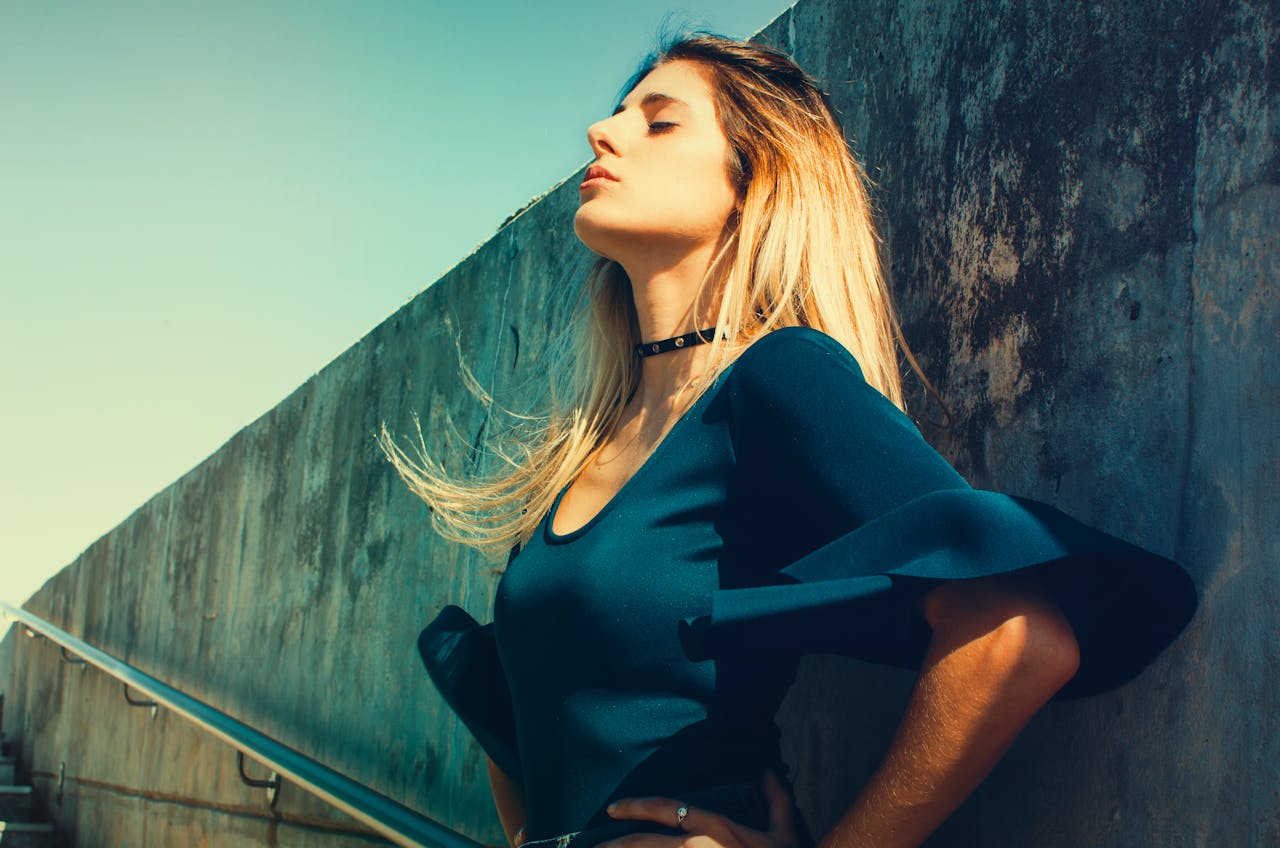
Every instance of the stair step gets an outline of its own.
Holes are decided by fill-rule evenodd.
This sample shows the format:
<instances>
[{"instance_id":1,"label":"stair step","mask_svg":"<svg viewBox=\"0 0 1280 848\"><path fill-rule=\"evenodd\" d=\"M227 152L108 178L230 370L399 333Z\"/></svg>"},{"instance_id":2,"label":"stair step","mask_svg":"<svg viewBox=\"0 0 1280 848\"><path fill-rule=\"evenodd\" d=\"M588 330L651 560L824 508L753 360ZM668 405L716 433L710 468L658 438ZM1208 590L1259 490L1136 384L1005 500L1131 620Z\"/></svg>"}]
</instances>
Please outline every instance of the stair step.
<instances>
[{"instance_id":1,"label":"stair step","mask_svg":"<svg viewBox=\"0 0 1280 848\"><path fill-rule=\"evenodd\" d=\"M31 786L13 786L0 786L0 820L12 823L29 821L33 816L32 791Z\"/></svg>"},{"instance_id":2,"label":"stair step","mask_svg":"<svg viewBox=\"0 0 1280 848\"><path fill-rule=\"evenodd\" d=\"M37 824L21 822L0 821L0 848L52 848L57 844L55 831L53 826L49 824Z\"/></svg>"}]
</instances>

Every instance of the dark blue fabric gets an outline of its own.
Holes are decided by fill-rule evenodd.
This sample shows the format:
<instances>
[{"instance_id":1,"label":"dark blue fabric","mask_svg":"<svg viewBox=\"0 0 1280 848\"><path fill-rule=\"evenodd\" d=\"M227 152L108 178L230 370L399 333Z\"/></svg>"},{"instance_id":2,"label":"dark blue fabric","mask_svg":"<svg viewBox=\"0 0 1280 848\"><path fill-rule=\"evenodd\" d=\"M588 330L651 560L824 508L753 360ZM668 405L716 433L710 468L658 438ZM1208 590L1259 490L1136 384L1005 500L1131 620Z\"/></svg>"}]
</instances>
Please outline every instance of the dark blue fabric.
<instances>
[{"instance_id":1,"label":"dark blue fabric","mask_svg":"<svg viewBox=\"0 0 1280 848\"><path fill-rule=\"evenodd\" d=\"M433 680L488 753L524 789L531 840L607 824L606 804L619 796L678 793L757 779L767 766L784 774L773 717L804 654L829 652L915 668L930 638L919 600L937 582L1033 569L1063 608L1081 644L1081 668L1061 697L1099 692L1133 678L1186 625L1196 605L1194 587L1177 564L1082 524L1044 503L973 489L922 437L908 418L865 382L851 354L814 329L790 328L772 333L750 347L685 414L622 490L585 526L561 537L550 530L556 505L504 574L495 600L494 625L481 626L455 606L444 609L418 643Z\"/></svg>"},{"instance_id":2,"label":"dark blue fabric","mask_svg":"<svg viewBox=\"0 0 1280 848\"><path fill-rule=\"evenodd\" d=\"M466 611L455 605L447 605L421 633L418 640L419 652L433 683L496 765L507 775L520 775L520 770L513 709L505 675L497 655L492 623L482 626Z\"/></svg>"}]
</instances>

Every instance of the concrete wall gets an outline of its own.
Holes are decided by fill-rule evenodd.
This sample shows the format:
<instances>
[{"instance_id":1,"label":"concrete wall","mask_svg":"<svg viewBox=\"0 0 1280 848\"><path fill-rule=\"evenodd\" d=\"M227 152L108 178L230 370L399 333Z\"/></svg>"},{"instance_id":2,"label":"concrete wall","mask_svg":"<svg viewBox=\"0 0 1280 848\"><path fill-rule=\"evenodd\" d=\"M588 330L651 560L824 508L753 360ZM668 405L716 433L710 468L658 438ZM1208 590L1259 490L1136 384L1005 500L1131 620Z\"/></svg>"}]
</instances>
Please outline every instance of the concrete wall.
<instances>
[{"instance_id":1,"label":"concrete wall","mask_svg":"<svg viewBox=\"0 0 1280 848\"><path fill-rule=\"evenodd\" d=\"M925 432L977 485L1038 498L1187 565L1201 586L1203 608L1183 638L1135 683L1098 698L1050 707L932 845L1266 845L1280 842L1277 601L1280 364L1277 38L1280 16L1275 3L949 4L803 0L763 33L826 82L875 181L909 337L956 416L952 428ZM503 403L520 408L544 378L538 358L562 323L589 256L572 237L573 179L511 222L480 250L87 551L29 602L32 610L432 816L486 841L500 840L478 751L421 674L413 646L417 631L442 603L459 602L487 621L498 574L478 557L432 538L426 508L408 494L380 458L371 439L380 420L406 432L416 409L428 434L443 434L446 411L457 429L456 468L483 465L477 451L500 421L462 389L454 346ZM234 752L166 717L124 707L117 685L59 662L56 651L24 640L16 646L4 720L64 824L89 845L243 844L360 844L326 808L286 786L276 815L235 777ZM781 715L802 804L819 834L837 818L887 740L910 678L837 658L809 657ZM54 792L60 762L71 780Z\"/></svg>"},{"instance_id":2,"label":"concrete wall","mask_svg":"<svg viewBox=\"0 0 1280 848\"><path fill-rule=\"evenodd\" d=\"M1136 682L1101 698L1050 707L936 843L940 845L1280 845L1279 601L1280 491L1280 189L1279 16L1276 3L801 3L769 30L771 38L826 80L877 182L909 337L957 416L949 433L926 428L927 435L975 484L1037 498L1186 564L1199 584L1203 608L1181 640ZM832 820L878 751L897 705L864 693L877 681L903 692L899 679L870 673L823 703L832 728L795 734L794 752L808 755L800 784L824 822ZM875 732L849 726L850 698L874 702ZM822 695L813 685L792 692L787 717L800 729L798 701ZM830 673L845 667L825 658L810 661Z\"/></svg>"}]
</instances>

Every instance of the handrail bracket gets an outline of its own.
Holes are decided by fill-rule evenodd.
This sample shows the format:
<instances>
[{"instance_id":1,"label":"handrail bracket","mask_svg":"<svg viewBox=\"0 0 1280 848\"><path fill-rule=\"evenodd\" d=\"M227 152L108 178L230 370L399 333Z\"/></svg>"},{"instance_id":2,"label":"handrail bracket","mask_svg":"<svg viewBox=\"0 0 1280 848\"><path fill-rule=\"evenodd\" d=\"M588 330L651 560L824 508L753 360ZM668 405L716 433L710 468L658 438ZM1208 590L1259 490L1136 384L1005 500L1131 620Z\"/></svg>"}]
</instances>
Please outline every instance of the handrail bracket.
<instances>
[{"instance_id":1,"label":"handrail bracket","mask_svg":"<svg viewBox=\"0 0 1280 848\"><path fill-rule=\"evenodd\" d=\"M256 788L266 788L269 805L274 810L276 803L281 783L281 776L275 771L270 771L268 780L261 780L248 777L245 771L245 752L237 750L237 764L240 778L245 785Z\"/></svg>"},{"instance_id":2,"label":"handrail bracket","mask_svg":"<svg viewBox=\"0 0 1280 848\"><path fill-rule=\"evenodd\" d=\"M127 682L122 682L124 697L127 702L130 706L148 708L150 709L150 716L153 720L157 714L158 706L157 701L151 700L136 700L130 696L129 686Z\"/></svg>"},{"instance_id":3,"label":"handrail bracket","mask_svg":"<svg viewBox=\"0 0 1280 848\"><path fill-rule=\"evenodd\" d=\"M70 654L65 646L60 646L61 655L63 660L67 663L80 666L82 671L87 664L87 662L83 658L75 657Z\"/></svg>"}]
</instances>

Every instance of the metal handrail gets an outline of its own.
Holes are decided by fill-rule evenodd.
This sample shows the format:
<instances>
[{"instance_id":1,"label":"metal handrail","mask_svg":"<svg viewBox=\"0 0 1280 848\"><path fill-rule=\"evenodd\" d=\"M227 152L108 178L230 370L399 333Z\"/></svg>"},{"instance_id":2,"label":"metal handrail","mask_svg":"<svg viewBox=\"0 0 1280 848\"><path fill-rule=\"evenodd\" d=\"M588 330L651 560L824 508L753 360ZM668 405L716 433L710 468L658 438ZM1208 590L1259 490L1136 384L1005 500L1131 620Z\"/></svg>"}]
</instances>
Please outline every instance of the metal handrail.
<instances>
[{"instance_id":1,"label":"metal handrail","mask_svg":"<svg viewBox=\"0 0 1280 848\"><path fill-rule=\"evenodd\" d=\"M0 611L131 687L139 691L282 775L309 792L363 823L382 836L406 848L480 848L480 844L346 776L220 711L178 690L87 643L28 611L0 600Z\"/></svg>"}]
</instances>

